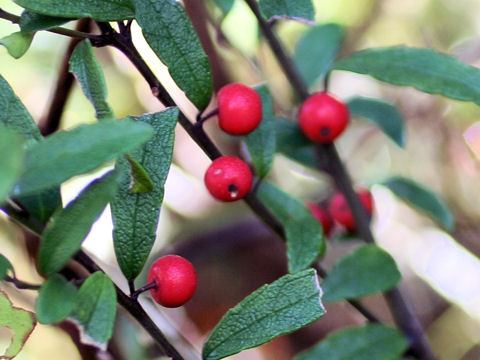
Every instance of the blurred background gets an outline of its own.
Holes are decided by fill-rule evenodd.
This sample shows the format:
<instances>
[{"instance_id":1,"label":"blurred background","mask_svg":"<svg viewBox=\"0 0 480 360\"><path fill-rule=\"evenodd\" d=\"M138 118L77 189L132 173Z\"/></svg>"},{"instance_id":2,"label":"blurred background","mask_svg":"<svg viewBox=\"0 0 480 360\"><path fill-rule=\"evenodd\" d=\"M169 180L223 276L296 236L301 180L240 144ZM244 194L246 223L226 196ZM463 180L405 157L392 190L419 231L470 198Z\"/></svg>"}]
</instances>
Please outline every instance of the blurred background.
<instances>
[{"instance_id":1,"label":"blurred background","mask_svg":"<svg viewBox=\"0 0 480 360\"><path fill-rule=\"evenodd\" d=\"M480 213L479 168L480 133L475 125L480 119L480 109L477 105L425 94L410 88L388 86L365 76L335 71L330 78L330 91L343 100L356 95L379 98L397 105L405 119L407 134L406 148L401 149L375 127L355 119L338 142L338 149L356 184L371 187L376 202L372 227L378 243L393 255L403 275L402 289L409 295L424 326L435 352L441 360L476 360L480 358ZM224 313L254 290L286 273L285 245L242 203L220 203L211 198L204 187L202 177L210 161L181 128L177 127L174 160L168 177L157 237L150 262L165 253L177 253L191 260L199 274L199 291L187 306L177 309L161 309L142 295L142 304L174 343L191 342L200 353L203 342ZM454 55L474 66L480 65L480 2L473 0L315 0L317 24L334 22L344 26L347 33L341 56L363 48L404 44L410 46L431 48ZM298 106L291 88L267 45L260 38L255 19L243 1L237 0L226 17L211 1L184 0L187 10L206 25L202 40L212 61L216 89L235 80L252 86L266 81L274 98L277 115L294 119ZM36 35L29 51L18 61L12 58L0 47L0 71L38 123L46 116L69 39L42 31ZM94 49L106 76L110 102L117 118L162 110L144 81L121 53L112 49ZM363 324L364 318L346 303L334 303L327 306L328 314L308 327L260 347L237 354L231 359L290 359L298 352L314 344L331 331L345 326ZM449 233L395 197L388 189L376 184L393 175L402 175L427 185L443 197L454 211L456 228ZM108 354L96 354L93 348L75 346L79 336L68 322L56 327L38 325L17 359L109 359ZM325 201L334 190L332 181L324 174L278 155L268 177L286 191L305 201ZM0 250L13 264L20 280L42 282L33 265L28 235L0 214ZM119 359L139 359L160 358L151 340L120 310L109 353ZM126 290L127 285L116 264L112 243L110 212L108 208L92 229L83 245L119 286ZM196 115L192 106L171 80L167 71L144 41L138 28L134 23L134 40L140 52L172 94L183 111L193 119ZM61 119L61 130L96 121L94 110L75 84ZM218 131L214 119L206 123L206 130L225 154L246 154L241 142ZM309 25L281 19L275 26L279 35L291 51ZM111 168L111 164L88 175L74 178L62 186L63 203L68 203L94 178ZM321 264L330 269L337 258L359 245L359 241L332 241ZM33 310L36 292L20 291L2 283L0 290L6 291L16 306ZM394 323L382 296L371 296L361 301L387 323ZM18 30L17 26L0 20L0 38ZM11 1L0 0L0 8L19 15L22 10ZM10 335L8 328L0 330L0 353L8 346ZM144 273L137 281L137 286L145 285L147 277Z\"/></svg>"}]
</instances>

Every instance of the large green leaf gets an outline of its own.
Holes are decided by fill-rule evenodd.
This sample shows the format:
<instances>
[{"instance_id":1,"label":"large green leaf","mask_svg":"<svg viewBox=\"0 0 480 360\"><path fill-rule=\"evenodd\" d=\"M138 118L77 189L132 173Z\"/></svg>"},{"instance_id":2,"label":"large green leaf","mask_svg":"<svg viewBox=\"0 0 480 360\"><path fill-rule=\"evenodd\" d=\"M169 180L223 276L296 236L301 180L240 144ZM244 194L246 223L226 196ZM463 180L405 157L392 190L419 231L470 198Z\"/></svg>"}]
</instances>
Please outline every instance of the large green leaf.
<instances>
[{"instance_id":1,"label":"large green leaf","mask_svg":"<svg viewBox=\"0 0 480 360\"><path fill-rule=\"evenodd\" d=\"M389 188L393 193L418 209L425 212L433 219L443 225L446 229L451 230L454 228L454 218L451 210L445 201L431 190L420 184L410 179L397 176L386 180L382 184Z\"/></svg>"},{"instance_id":2,"label":"large green leaf","mask_svg":"<svg viewBox=\"0 0 480 360\"><path fill-rule=\"evenodd\" d=\"M203 349L203 360L216 360L265 343L278 336L292 332L313 322L326 313L321 301L321 290L318 284L318 280L315 270L309 269L292 275L286 275L269 285L265 285L251 294L235 307L229 310L212 332Z\"/></svg>"},{"instance_id":3,"label":"large green leaf","mask_svg":"<svg viewBox=\"0 0 480 360\"><path fill-rule=\"evenodd\" d=\"M25 169L13 191L14 195L25 195L35 193L41 190L60 184L73 176L85 173L95 169L104 163L138 147L153 136L153 129L148 125L127 119L122 121L104 121L90 125L82 125L70 131L57 132L44 140L31 146L27 153Z\"/></svg>"},{"instance_id":4,"label":"large green leaf","mask_svg":"<svg viewBox=\"0 0 480 360\"><path fill-rule=\"evenodd\" d=\"M101 214L109 201L112 200L118 187L117 173L111 172L101 178L94 181L86 188L64 209L58 210L54 215L42 235L38 256L38 268L44 275L49 275L61 269L67 262L80 248L92 225Z\"/></svg>"},{"instance_id":5,"label":"large green leaf","mask_svg":"<svg viewBox=\"0 0 480 360\"><path fill-rule=\"evenodd\" d=\"M348 101L348 107L352 116L360 117L375 124L400 147L404 147L405 143L405 138L404 123L402 115L395 106L375 99L360 97L354 97Z\"/></svg>"},{"instance_id":6,"label":"large green leaf","mask_svg":"<svg viewBox=\"0 0 480 360\"><path fill-rule=\"evenodd\" d=\"M262 178L266 176L270 170L272 165L276 148L275 118L273 112L273 101L268 88L266 85L256 86L255 90L260 94L262 102L262 120L259 126L251 133L246 136L245 139L246 144L258 177Z\"/></svg>"},{"instance_id":7,"label":"large green leaf","mask_svg":"<svg viewBox=\"0 0 480 360\"><path fill-rule=\"evenodd\" d=\"M153 182L153 188L150 192L136 193L131 190L130 166L128 160L121 158L116 162L116 170L122 175L120 188L111 205L114 228L113 234L116 257L122 271L127 279L134 279L141 271L155 241L159 215L164 193L164 184L171 164L174 140L174 130L178 114L178 108L170 108L163 112L143 116L137 119L138 122L144 122L149 124L154 128L155 133L152 139L146 143L143 147L132 152L131 157L137 161L145 170Z\"/></svg>"},{"instance_id":8,"label":"large green leaf","mask_svg":"<svg viewBox=\"0 0 480 360\"><path fill-rule=\"evenodd\" d=\"M322 283L322 287L324 291L324 301L336 301L346 299L354 299L378 292L387 290L395 286L401 279L401 275L393 258L387 252L375 245L366 245L357 249L353 252L341 258L327 276Z\"/></svg>"},{"instance_id":9,"label":"large green leaf","mask_svg":"<svg viewBox=\"0 0 480 360\"><path fill-rule=\"evenodd\" d=\"M70 71L74 74L81 86L83 92L95 109L97 119L101 120L108 119L112 120L115 119L113 111L106 100L107 96L107 91L105 81L101 67L94 55L92 46L89 40L84 40L77 45L70 59Z\"/></svg>"},{"instance_id":10,"label":"large green leaf","mask_svg":"<svg viewBox=\"0 0 480 360\"><path fill-rule=\"evenodd\" d=\"M326 24L317 26L311 28L301 37L296 46L295 53L295 61L305 82L310 86L314 85L318 79L324 76L331 68L341 46L345 33L344 29L339 24Z\"/></svg>"},{"instance_id":11,"label":"large green leaf","mask_svg":"<svg viewBox=\"0 0 480 360\"><path fill-rule=\"evenodd\" d=\"M4 255L0 254L0 281L5 279L8 275L9 271L13 273L13 267L10 262Z\"/></svg>"},{"instance_id":12,"label":"large green leaf","mask_svg":"<svg viewBox=\"0 0 480 360\"><path fill-rule=\"evenodd\" d=\"M4 292L0 291L0 327L6 327L12 330L13 334L11 342L4 354L0 355L0 358L9 360L14 358L20 351L36 325L36 321L34 315L30 312L23 309L14 307Z\"/></svg>"},{"instance_id":13,"label":"large green leaf","mask_svg":"<svg viewBox=\"0 0 480 360\"><path fill-rule=\"evenodd\" d=\"M81 332L81 339L82 343L93 345L102 350L106 350L107 344L112 335L116 314L117 299L114 285L108 276L100 272L96 272L89 277L80 288L76 297L73 311L71 317L79 327Z\"/></svg>"},{"instance_id":14,"label":"large green leaf","mask_svg":"<svg viewBox=\"0 0 480 360\"><path fill-rule=\"evenodd\" d=\"M234 0L214 0L214 1L219 8L220 8L224 15L228 14L233 7L234 3Z\"/></svg>"},{"instance_id":15,"label":"large green leaf","mask_svg":"<svg viewBox=\"0 0 480 360\"><path fill-rule=\"evenodd\" d=\"M312 22L314 21L314 8L311 0L260 0L260 8L263 14L267 19L278 18L285 18L301 20Z\"/></svg>"},{"instance_id":16,"label":"large green leaf","mask_svg":"<svg viewBox=\"0 0 480 360\"><path fill-rule=\"evenodd\" d=\"M408 341L400 331L381 324L370 324L363 327L344 329L335 332L330 335L324 340L310 349L295 357L295 360L317 360L321 359L330 360L397 360L408 347Z\"/></svg>"},{"instance_id":17,"label":"large green leaf","mask_svg":"<svg viewBox=\"0 0 480 360\"><path fill-rule=\"evenodd\" d=\"M77 293L77 288L71 283L66 281L64 277L58 274L55 274L47 279L41 287L36 303L35 310L38 321L43 324L49 324L58 323L65 319L72 311Z\"/></svg>"},{"instance_id":18,"label":"large green leaf","mask_svg":"<svg viewBox=\"0 0 480 360\"><path fill-rule=\"evenodd\" d=\"M264 181L260 185L257 193L259 198L273 215L281 222L285 230L287 241L287 248L288 266L289 272L293 273L304 269L310 266L317 258L325 252L326 244L321 225L311 212L302 202L286 193L281 190L272 184Z\"/></svg>"},{"instance_id":19,"label":"large green leaf","mask_svg":"<svg viewBox=\"0 0 480 360\"><path fill-rule=\"evenodd\" d=\"M21 57L26 53L30 46L34 36L34 33L30 32L20 31L19 32L15 32L11 34L0 39L0 45L4 45L8 52L13 58L17 59Z\"/></svg>"},{"instance_id":20,"label":"large green leaf","mask_svg":"<svg viewBox=\"0 0 480 360\"><path fill-rule=\"evenodd\" d=\"M362 50L342 59L335 64L334 69L350 71L369 75L379 80L397 85L412 86L427 93L440 94L453 99L471 101L480 104L480 69L466 64L451 56L439 53L431 49L411 48L403 46L394 46L396 47L376 48Z\"/></svg>"},{"instance_id":21,"label":"large green leaf","mask_svg":"<svg viewBox=\"0 0 480 360\"><path fill-rule=\"evenodd\" d=\"M196 33L187 15L179 2L172 0L134 0L136 8L136 19L142 29L145 39L156 54L167 67L173 79L191 101L201 110L208 105L212 91L212 77L208 58L204 52Z\"/></svg>"},{"instance_id":22,"label":"large green leaf","mask_svg":"<svg viewBox=\"0 0 480 360\"><path fill-rule=\"evenodd\" d=\"M40 14L57 17L72 18L78 18L89 17L98 21L118 21L126 19L130 19L134 17L134 6L131 0L78 0L74 1L68 0L13 0L19 5L27 9Z\"/></svg>"},{"instance_id":23,"label":"large green leaf","mask_svg":"<svg viewBox=\"0 0 480 360\"><path fill-rule=\"evenodd\" d=\"M39 129L26 109L20 100L15 94L10 86L0 74L0 110L0 124L12 129L16 131L26 139L28 140L33 139L38 140L42 139L42 137Z\"/></svg>"},{"instance_id":24,"label":"large green leaf","mask_svg":"<svg viewBox=\"0 0 480 360\"><path fill-rule=\"evenodd\" d=\"M35 32L39 30L45 30L53 28L63 24L71 20L63 17L54 17L40 14L28 10L22 11L21 17L19 23L21 30L27 32Z\"/></svg>"},{"instance_id":25,"label":"large green leaf","mask_svg":"<svg viewBox=\"0 0 480 360\"><path fill-rule=\"evenodd\" d=\"M22 146L22 141L19 135L15 132L5 127L0 125L0 201L0 205L4 201L15 183L21 171L23 163L23 156L24 154Z\"/></svg>"}]
</instances>

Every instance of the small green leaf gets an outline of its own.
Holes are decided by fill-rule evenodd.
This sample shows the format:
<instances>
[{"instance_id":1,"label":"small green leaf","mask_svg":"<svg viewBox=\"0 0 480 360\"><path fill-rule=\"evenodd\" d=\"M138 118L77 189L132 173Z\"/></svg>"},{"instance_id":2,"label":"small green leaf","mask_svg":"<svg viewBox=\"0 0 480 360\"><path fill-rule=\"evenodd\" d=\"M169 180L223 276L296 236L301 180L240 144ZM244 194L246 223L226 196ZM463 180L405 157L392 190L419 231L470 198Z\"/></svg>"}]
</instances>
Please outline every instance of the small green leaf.
<instances>
[{"instance_id":1,"label":"small green leaf","mask_svg":"<svg viewBox=\"0 0 480 360\"><path fill-rule=\"evenodd\" d=\"M208 58L204 52L193 26L180 3L174 0L134 0L136 8L136 19L142 29L145 39L156 54L167 67L173 79L191 101L202 111L208 105L212 91L212 77Z\"/></svg>"},{"instance_id":2,"label":"small green leaf","mask_svg":"<svg viewBox=\"0 0 480 360\"><path fill-rule=\"evenodd\" d=\"M34 36L34 33L30 32L19 31L11 34L7 36L0 39L0 45L5 46L9 54L16 59L20 58L26 53L29 48Z\"/></svg>"},{"instance_id":3,"label":"small green leaf","mask_svg":"<svg viewBox=\"0 0 480 360\"><path fill-rule=\"evenodd\" d=\"M276 142L277 152L281 153L289 158L309 167L317 168L315 157L315 151L314 146L310 140L303 134L298 125L289 120L277 117L275 122Z\"/></svg>"},{"instance_id":4,"label":"small green leaf","mask_svg":"<svg viewBox=\"0 0 480 360\"><path fill-rule=\"evenodd\" d=\"M310 269L291 275L286 275L269 285L265 285L251 294L236 306L228 311L212 332L203 349L203 360L214 360L223 358L249 348L255 347L267 342L278 336L292 332L313 322L326 313L321 301L321 290L318 284L318 280L315 270Z\"/></svg>"},{"instance_id":5,"label":"small green leaf","mask_svg":"<svg viewBox=\"0 0 480 360\"><path fill-rule=\"evenodd\" d=\"M214 1L219 8L220 8L224 15L228 14L233 7L234 3L234 0L214 0Z\"/></svg>"},{"instance_id":6,"label":"small green leaf","mask_svg":"<svg viewBox=\"0 0 480 360\"><path fill-rule=\"evenodd\" d=\"M295 51L295 61L304 80L310 87L314 85L318 79L324 77L326 73L330 70L339 51L345 34L344 28L337 24L325 24L313 27L306 32L300 39L297 44Z\"/></svg>"},{"instance_id":7,"label":"small green leaf","mask_svg":"<svg viewBox=\"0 0 480 360\"><path fill-rule=\"evenodd\" d=\"M437 52L431 49L410 48L403 46L394 46L396 47L376 48L362 50L340 60L335 64L334 69L350 71L371 76L379 80L396 85L411 86L428 93L439 94L454 99L474 102L480 105L480 69L463 63L455 57Z\"/></svg>"},{"instance_id":8,"label":"small green leaf","mask_svg":"<svg viewBox=\"0 0 480 360\"><path fill-rule=\"evenodd\" d=\"M96 272L89 277L84 283L79 290L76 297L73 311L71 317L74 322L79 326L81 334L81 343L92 345L104 351L106 350L108 340L111 338L115 321L117 301L115 287L109 277L100 272Z\"/></svg>"},{"instance_id":9,"label":"small green leaf","mask_svg":"<svg viewBox=\"0 0 480 360\"><path fill-rule=\"evenodd\" d=\"M26 109L20 100L15 94L10 86L0 74L0 110L0 124L12 129L16 131L26 139L28 140L33 139L38 140L42 139L42 137L39 129Z\"/></svg>"},{"instance_id":10,"label":"small green leaf","mask_svg":"<svg viewBox=\"0 0 480 360\"><path fill-rule=\"evenodd\" d=\"M26 208L31 216L39 221L45 225L49 219L58 208L62 206L62 201L59 186L50 189L44 190L39 194L37 194L15 197L22 205L22 206Z\"/></svg>"},{"instance_id":11,"label":"small green leaf","mask_svg":"<svg viewBox=\"0 0 480 360\"><path fill-rule=\"evenodd\" d=\"M10 262L4 255L0 254L0 281L5 279L10 271L13 273L14 270L13 267Z\"/></svg>"},{"instance_id":12,"label":"small green leaf","mask_svg":"<svg viewBox=\"0 0 480 360\"><path fill-rule=\"evenodd\" d=\"M152 191L154 189L154 185L152 180L143 166L136 160L130 156L126 155L125 157L128 162L130 166L130 185L128 189L129 190L134 193L144 193Z\"/></svg>"},{"instance_id":13,"label":"small green leaf","mask_svg":"<svg viewBox=\"0 0 480 360\"><path fill-rule=\"evenodd\" d=\"M408 342L404 335L399 331L381 324L371 324L361 327L340 330L333 333L324 340L310 349L295 357L295 360L317 360L321 359L336 360L396 360L403 354L408 347Z\"/></svg>"},{"instance_id":14,"label":"small green leaf","mask_svg":"<svg viewBox=\"0 0 480 360\"><path fill-rule=\"evenodd\" d=\"M85 173L95 169L106 162L116 158L120 155L132 150L151 138L153 130L149 125L136 122L128 119L121 121L110 121L106 120L95 124L79 126L73 130L57 132L44 140L31 146L27 152L25 169L13 191L14 196L31 194L60 184L73 176Z\"/></svg>"},{"instance_id":15,"label":"small green leaf","mask_svg":"<svg viewBox=\"0 0 480 360\"><path fill-rule=\"evenodd\" d=\"M47 30L59 26L71 20L63 17L55 17L44 15L39 14L28 10L22 11L21 17L19 23L21 30L25 32L35 32L39 30Z\"/></svg>"},{"instance_id":16,"label":"small green leaf","mask_svg":"<svg viewBox=\"0 0 480 360\"><path fill-rule=\"evenodd\" d=\"M131 191L130 167L128 161L122 158L117 161L115 168L121 176L120 188L111 204L112 218L114 226L113 237L116 256L121 269L127 279L134 279L141 271L147 259L156 238L156 232L160 210L164 194L164 184L171 164L174 141L174 130L179 112L177 108L171 108L159 113L147 114L135 120L149 124L154 128L155 133L152 139L141 148L131 152L130 156L138 162L145 170L153 182L153 191L142 193L135 193Z\"/></svg>"},{"instance_id":17,"label":"small green leaf","mask_svg":"<svg viewBox=\"0 0 480 360\"><path fill-rule=\"evenodd\" d=\"M273 112L273 101L268 88L266 85L256 86L255 90L260 94L262 102L262 120L259 126L251 133L245 137L245 141L254 166L257 174L260 179L267 175L271 168L275 154L276 146L275 120Z\"/></svg>"},{"instance_id":18,"label":"small green leaf","mask_svg":"<svg viewBox=\"0 0 480 360\"><path fill-rule=\"evenodd\" d=\"M400 147L404 147L405 141L404 121L402 115L394 105L374 99L360 97L356 97L349 100L347 104L351 115L356 117L360 117L375 124Z\"/></svg>"},{"instance_id":19,"label":"small green leaf","mask_svg":"<svg viewBox=\"0 0 480 360\"><path fill-rule=\"evenodd\" d=\"M322 283L322 287L324 291L324 301L336 301L346 299L354 299L378 292L387 290L395 286L401 279L401 275L393 258L387 252L375 245L366 245L357 249L353 252L343 257L337 262L332 270L327 276Z\"/></svg>"},{"instance_id":20,"label":"small green leaf","mask_svg":"<svg viewBox=\"0 0 480 360\"><path fill-rule=\"evenodd\" d=\"M289 272L294 273L308 267L320 256L325 252L326 244L321 225L313 216L311 212L302 202L282 191L271 183L263 181L259 187L257 193L259 198L273 215L281 222L284 227L287 240L287 255Z\"/></svg>"},{"instance_id":21,"label":"small green leaf","mask_svg":"<svg viewBox=\"0 0 480 360\"><path fill-rule=\"evenodd\" d=\"M382 185L387 187L396 195L418 209L423 211L427 214L434 220L438 222L448 230L452 230L454 227L454 220L452 212L448 205L442 198L426 187L410 179L397 176L382 182Z\"/></svg>"},{"instance_id":22,"label":"small green leaf","mask_svg":"<svg viewBox=\"0 0 480 360\"><path fill-rule=\"evenodd\" d=\"M20 174L23 163L23 155L24 155L21 138L17 133L5 127L0 125L0 200L0 204L4 202Z\"/></svg>"},{"instance_id":23,"label":"small green leaf","mask_svg":"<svg viewBox=\"0 0 480 360\"><path fill-rule=\"evenodd\" d=\"M36 303L35 310L38 321L43 324L52 324L60 322L71 314L77 293L77 288L71 283L66 281L64 277L58 274L54 274L44 282L40 290Z\"/></svg>"},{"instance_id":24,"label":"small green leaf","mask_svg":"<svg viewBox=\"0 0 480 360\"><path fill-rule=\"evenodd\" d=\"M83 92L95 109L97 119L102 120L107 119L111 120L115 119L113 111L106 100L107 96L107 91L105 81L101 67L94 55L92 46L89 40L85 40L78 43L70 59L70 71L74 74L81 86Z\"/></svg>"},{"instance_id":25,"label":"small green leaf","mask_svg":"<svg viewBox=\"0 0 480 360\"><path fill-rule=\"evenodd\" d=\"M7 327L11 329L13 333L13 336L10 344L3 355L0 355L0 358L9 360L14 358L20 351L36 325L34 314L26 310L14 307L4 292L0 291L0 327Z\"/></svg>"},{"instance_id":26,"label":"small green leaf","mask_svg":"<svg viewBox=\"0 0 480 360\"><path fill-rule=\"evenodd\" d=\"M68 0L14 0L16 3L24 8L43 15L76 19L80 18L89 17L98 21L119 21L134 18L134 6L131 0L78 0L74 1Z\"/></svg>"},{"instance_id":27,"label":"small green leaf","mask_svg":"<svg viewBox=\"0 0 480 360\"><path fill-rule=\"evenodd\" d=\"M118 186L116 173L111 172L101 178L94 181L86 188L64 209L60 209L53 215L52 219L43 233L38 255L38 268L43 274L48 276L62 268L67 262L80 248L92 225L102 213L107 204L114 196Z\"/></svg>"},{"instance_id":28,"label":"small green leaf","mask_svg":"<svg viewBox=\"0 0 480 360\"><path fill-rule=\"evenodd\" d=\"M259 4L262 12L264 16L268 19L287 18L296 20L307 21L313 23L315 14L313 5L311 0L284 0L280 1L276 0L260 0Z\"/></svg>"}]
</instances>

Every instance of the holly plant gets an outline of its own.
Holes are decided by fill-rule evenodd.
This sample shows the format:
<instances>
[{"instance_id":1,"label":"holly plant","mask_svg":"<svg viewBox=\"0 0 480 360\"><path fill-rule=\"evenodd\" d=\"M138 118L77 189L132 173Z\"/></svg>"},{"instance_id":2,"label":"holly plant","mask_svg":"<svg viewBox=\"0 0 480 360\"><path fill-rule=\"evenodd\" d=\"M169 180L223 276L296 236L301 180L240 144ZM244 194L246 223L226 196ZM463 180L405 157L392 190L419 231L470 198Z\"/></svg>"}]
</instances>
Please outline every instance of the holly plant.
<instances>
[{"instance_id":1,"label":"holly plant","mask_svg":"<svg viewBox=\"0 0 480 360\"><path fill-rule=\"evenodd\" d=\"M436 359L409 298L399 286L402 277L394 258L377 243L370 227L380 204L372 188L388 190L448 232L454 228L453 214L444 200L424 185L404 176L373 179L367 184L354 183L337 149L354 130L353 123L373 123L399 151L406 145L406 128L400 108L386 100L356 96L348 98L335 90L336 74L348 72L368 76L377 81L480 105L480 70L436 50L401 45L353 50L344 45L351 29L338 24L316 21L313 0L176 1L172 0L15 0L17 14L0 9L1 21L16 24L16 31L1 38L0 43L19 62L14 72L24 72L22 59L41 32L69 40L52 94L48 115L36 120L29 111L27 98L2 68L0 75L0 208L17 229L22 230L30 250L32 271L38 274L36 283L22 278L24 264L16 263L6 250L0 257L0 325L12 329L12 341L0 358L14 359L37 324L73 324L81 334L78 346L88 344L98 351L111 352L111 347L122 318L148 334L157 354L174 359L221 359L267 343L278 337L337 316L333 307L327 313L325 304L339 302L362 321L321 335L294 354L296 360L354 360ZM235 204L245 204L242 211L252 213L284 249L284 274L256 289L223 314L202 340L180 340L183 329L174 330L152 314L195 302L195 294L208 286L213 302L218 294L232 292L220 283L200 281L198 262L157 238L167 176L171 168L180 128L197 144L190 151L201 153L211 161L200 186L222 210L208 221L214 228ZM288 85L281 90L261 61L224 37L221 23L240 2L254 19L263 51L270 51ZM109 103L104 73L107 55L113 53L136 72L140 84L130 83L125 91L130 95L135 87L145 87L150 109L123 115ZM285 158L299 170L323 175L331 186L320 199L295 194L273 172L277 158ZM110 208L115 263L106 265L81 245L106 207ZM72 113L65 110L73 84L78 84L95 114L95 121L84 121L72 127L61 126ZM383 294L394 321L385 323L374 308L359 300L372 294ZM256 74L218 72L235 66L233 56L218 60L224 46L248 63ZM63 184L86 174L91 181L70 201L66 201ZM335 241L356 243L329 266L322 261ZM25 310L12 295L12 289L34 294L34 309ZM294 47L281 36L281 24L300 24ZM240 275L244 271L232 263L227 273ZM160 63L166 70L161 75L156 64ZM155 57L141 44L145 40ZM238 24L238 32L248 25Z\"/></svg>"}]
</instances>

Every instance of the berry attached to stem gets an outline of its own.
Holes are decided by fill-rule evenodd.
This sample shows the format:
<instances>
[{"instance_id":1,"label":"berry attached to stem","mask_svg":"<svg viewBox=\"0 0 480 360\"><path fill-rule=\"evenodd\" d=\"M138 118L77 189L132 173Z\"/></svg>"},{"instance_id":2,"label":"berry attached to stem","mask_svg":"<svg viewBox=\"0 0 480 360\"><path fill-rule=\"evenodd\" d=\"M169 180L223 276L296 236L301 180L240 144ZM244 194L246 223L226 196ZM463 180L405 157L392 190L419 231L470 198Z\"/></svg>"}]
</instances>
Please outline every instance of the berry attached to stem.
<instances>
[{"instance_id":1,"label":"berry attached to stem","mask_svg":"<svg viewBox=\"0 0 480 360\"><path fill-rule=\"evenodd\" d=\"M224 156L214 160L205 173L204 181L207 188L212 196L221 201L230 202L238 200L247 195L252 185L252 174L250 168L244 161L237 157L231 156Z\"/></svg>"},{"instance_id":2,"label":"berry attached to stem","mask_svg":"<svg viewBox=\"0 0 480 360\"><path fill-rule=\"evenodd\" d=\"M338 100L326 92L322 92L314 94L307 99L300 108L298 116L299 120L299 124L304 134L313 141L326 144L332 142L343 132L347 125L350 117L348 108L346 104Z\"/></svg>"},{"instance_id":3,"label":"berry attached to stem","mask_svg":"<svg viewBox=\"0 0 480 360\"><path fill-rule=\"evenodd\" d=\"M347 230L352 231L356 230L355 222L351 211L343 194L338 192L331 197L329 204L329 211L334 220L345 227ZM356 193L360 200L368 215L371 216L373 209L373 199L371 194L369 190L363 188L359 188Z\"/></svg>"},{"instance_id":4,"label":"berry attached to stem","mask_svg":"<svg viewBox=\"0 0 480 360\"><path fill-rule=\"evenodd\" d=\"M150 291L152 296L155 301L161 305L167 307L178 307L183 305L194 295L197 285L197 278L195 270L192 264L187 260L182 257L175 255L167 255L156 260L152 265L148 274L148 282L156 285Z\"/></svg>"},{"instance_id":5,"label":"berry attached to stem","mask_svg":"<svg viewBox=\"0 0 480 360\"><path fill-rule=\"evenodd\" d=\"M240 83L233 83L222 87L218 93L218 119L220 128L225 132L231 135L245 135L253 131L260 123L262 119L262 105L260 95L253 89Z\"/></svg>"}]
</instances>

